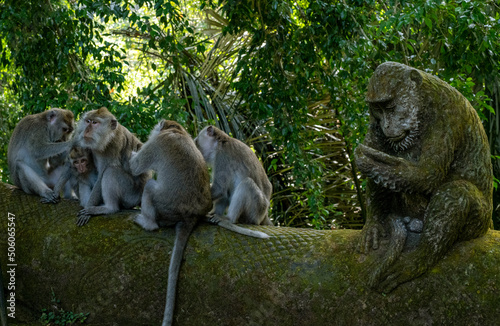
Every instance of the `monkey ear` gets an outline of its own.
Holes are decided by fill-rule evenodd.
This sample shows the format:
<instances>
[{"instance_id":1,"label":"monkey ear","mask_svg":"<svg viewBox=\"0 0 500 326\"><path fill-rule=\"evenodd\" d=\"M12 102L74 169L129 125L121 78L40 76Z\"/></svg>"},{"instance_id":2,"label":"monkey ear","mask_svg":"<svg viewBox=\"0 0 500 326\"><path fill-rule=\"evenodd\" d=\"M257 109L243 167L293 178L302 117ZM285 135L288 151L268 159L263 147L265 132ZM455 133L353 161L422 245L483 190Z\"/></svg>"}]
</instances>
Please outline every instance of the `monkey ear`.
<instances>
[{"instance_id":1,"label":"monkey ear","mask_svg":"<svg viewBox=\"0 0 500 326\"><path fill-rule=\"evenodd\" d=\"M213 137L215 133L215 131L213 127L214 126L208 126L207 131L207 135L211 137Z\"/></svg>"},{"instance_id":2,"label":"monkey ear","mask_svg":"<svg viewBox=\"0 0 500 326\"><path fill-rule=\"evenodd\" d=\"M159 130L163 130L163 129L165 125L166 120L164 119L162 119L159 123L158 125L159 129Z\"/></svg>"},{"instance_id":3,"label":"monkey ear","mask_svg":"<svg viewBox=\"0 0 500 326\"><path fill-rule=\"evenodd\" d=\"M417 70L413 69L410 72L410 79L415 82L416 86L420 86L422 84L423 80L422 76L421 75Z\"/></svg>"},{"instance_id":4,"label":"monkey ear","mask_svg":"<svg viewBox=\"0 0 500 326\"><path fill-rule=\"evenodd\" d=\"M117 124L118 124L116 119L112 119L110 123L111 129L111 130L115 130L117 128Z\"/></svg>"},{"instance_id":5,"label":"monkey ear","mask_svg":"<svg viewBox=\"0 0 500 326\"><path fill-rule=\"evenodd\" d=\"M53 124L55 121L57 116L56 112L52 111L49 111L47 117L47 118L49 122L49 123Z\"/></svg>"}]
</instances>

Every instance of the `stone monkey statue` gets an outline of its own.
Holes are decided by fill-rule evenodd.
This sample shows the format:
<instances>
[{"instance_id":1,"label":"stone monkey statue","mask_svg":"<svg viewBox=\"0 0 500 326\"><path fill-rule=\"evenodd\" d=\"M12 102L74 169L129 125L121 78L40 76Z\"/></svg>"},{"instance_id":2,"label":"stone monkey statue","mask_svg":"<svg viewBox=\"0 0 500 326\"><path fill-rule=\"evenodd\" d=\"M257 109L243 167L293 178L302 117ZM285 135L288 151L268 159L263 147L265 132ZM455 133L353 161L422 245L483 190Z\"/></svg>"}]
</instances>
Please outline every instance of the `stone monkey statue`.
<instances>
[{"instance_id":1,"label":"stone monkey statue","mask_svg":"<svg viewBox=\"0 0 500 326\"><path fill-rule=\"evenodd\" d=\"M373 270L369 283L384 292L389 292L400 284L418 277L439 261L456 242L473 239L484 235L491 224L493 178L490 152L487 137L477 113L468 101L458 91L434 76L399 63L387 62L377 68L370 80L366 96L370 109L370 127L363 144L355 150L356 162L360 170L367 178L367 220L362 232L359 248L363 254L378 248L380 237L389 236L388 248L378 266Z\"/></svg>"}]
</instances>

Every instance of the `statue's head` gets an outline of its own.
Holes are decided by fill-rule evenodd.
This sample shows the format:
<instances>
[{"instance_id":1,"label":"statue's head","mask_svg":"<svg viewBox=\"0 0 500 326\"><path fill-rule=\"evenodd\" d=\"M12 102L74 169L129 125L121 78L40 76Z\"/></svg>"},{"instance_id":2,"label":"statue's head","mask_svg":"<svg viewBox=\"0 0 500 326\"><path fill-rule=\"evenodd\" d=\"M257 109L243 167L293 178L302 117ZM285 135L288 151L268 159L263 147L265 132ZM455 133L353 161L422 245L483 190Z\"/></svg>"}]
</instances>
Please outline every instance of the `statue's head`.
<instances>
[{"instance_id":1,"label":"statue's head","mask_svg":"<svg viewBox=\"0 0 500 326\"><path fill-rule=\"evenodd\" d=\"M420 94L420 88L423 79L420 71L402 64L391 62L387 62L378 66L373 75L370 79L366 95L366 101L368 102L373 123L377 124L382 132L385 139L394 150L399 151L405 150L411 147L419 131L418 113L422 106L422 102Z\"/></svg>"}]
</instances>

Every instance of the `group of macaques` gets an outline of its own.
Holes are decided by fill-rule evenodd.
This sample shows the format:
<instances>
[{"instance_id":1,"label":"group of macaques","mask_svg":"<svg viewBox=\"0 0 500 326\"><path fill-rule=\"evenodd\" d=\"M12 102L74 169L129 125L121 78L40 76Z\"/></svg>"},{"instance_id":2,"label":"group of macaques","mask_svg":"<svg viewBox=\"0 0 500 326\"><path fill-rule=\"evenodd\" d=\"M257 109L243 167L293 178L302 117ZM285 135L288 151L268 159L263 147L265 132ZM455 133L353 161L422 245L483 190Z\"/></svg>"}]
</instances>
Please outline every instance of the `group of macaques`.
<instances>
[{"instance_id":1,"label":"group of macaques","mask_svg":"<svg viewBox=\"0 0 500 326\"><path fill-rule=\"evenodd\" d=\"M78 215L77 225L84 225L92 215L109 214L141 204L141 212L134 221L148 231L160 227L176 225L176 239L170 264L166 306L163 325L172 324L175 289L183 252L190 234L199 219L208 215L213 223L246 235L265 238L266 234L236 226L236 222L260 225L271 225L268 215L272 187L261 164L249 147L213 126L204 128L194 141L182 126L175 122L162 120L154 129L144 145L115 119L106 108L86 112L77 125L74 137L69 141L73 128L73 114L68 110L55 109L26 117L16 126L9 145L8 160L12 181L27 193L40 195L43 202L55 203L64 187L64 194L76 193L83 208ZM367 219L360 238L359 251L365 254L377 249L382 238L389 238L388 247L375 268L370 268L369 285L386 292L421 275L443 258L454 243L473 239L485 234L491 224L493 183L493 176L488 139L477 114L469 102L457 90L430 74L398 63L388 62L379 66L370 80L366 98L370 108L370 128L363 144L359 145L355 153L357 167L367 178ZM213 175L211 185L206 163L211 166ZM151 170L156 171L157 179L151 179Z\"/></svg>"},{"instance_id":2,"label":"group of macaques","mask_svg":"<svg viewBox=\"0 0 500 326\"><path fill-rule=\"evenodd\" d=\"M162 120L157 124L144 144L118 121L105 107L85 113L74 127L74 114L68 110L54 108L44 112L24 117L15 128L8 147L8 163L13 183L27 193L41 196L42 203L58 203L61 191L68 199L76 194L83 209L78 212L77 225L85 225L93 215L110 214L141 205L141 212L135 218L135 222L145 229L151 231L163 226L176 226L176 238L170 264L166 304L163 325L172 324L177 280L184 249L191 232L199 220L206 218L213 223L242 234L259 238L268 238L267 234L237 226L236 222L259 225L272 225L268 216L272 187L262 165L255 154L248 146L213 126L205 127L194 140L182 126L174 121ZM207 164L212 168L212 186ZM152 178L152 171L156 172L156 180Z\"/></svg>"}]
</instances>

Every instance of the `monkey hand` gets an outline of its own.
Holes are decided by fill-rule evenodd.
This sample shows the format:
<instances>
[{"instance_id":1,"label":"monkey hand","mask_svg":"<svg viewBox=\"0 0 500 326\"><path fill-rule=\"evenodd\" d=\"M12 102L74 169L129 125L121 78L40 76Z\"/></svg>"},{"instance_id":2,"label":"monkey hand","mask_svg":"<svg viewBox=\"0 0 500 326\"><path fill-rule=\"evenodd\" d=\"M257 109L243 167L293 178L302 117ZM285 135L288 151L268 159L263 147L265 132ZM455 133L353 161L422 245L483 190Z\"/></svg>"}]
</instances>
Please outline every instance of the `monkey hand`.
<instances>
[{"instance_id":1,"label":"monkey hand","mask_svg":"<svg viewBox=\"0 0 500 326\"><path fill-rule=\"evenodd\" d=\"M222 221L225 220L229 220L229 219L221 215L217 214L210 214L210 212L207 216L207 222L217 225Z\"/></svg>"},{"instance_id":2,"label":"monkey hand","mask_svg":"<svg viewBox=\"0 0 500 326\"><path fill-rule=\"evenodd\" d=\"M90 219L91 215L89 214L88 213L86 209L83 209L79 211L77 217L77 223L76 221L77 226L82 226L86 224L87 224Z\"/></svg>"},{"instance_id":3,"label":"monkey hand","mask_svg":"<svg viewBox=\"0 0 500 326\"><path fill-rule=\"evenodd\" d=\"M51 203L55 204L58 203L59 199L59 196L53 191L51 191L44 194L44 195L40 200L41 203Z\"/></svg>"},{"instance_id":4,"label":"monkey hand","mask_svg":"<svg viewBox=\"0 0 500 326\"><path fill-rule=\"evenodd\" d=\"M377 250L379 246L379 241L380 237L386 237L387 235L383 227L377 222L372 222L374 223L366 224L361 233L361 237L358 244L358 252L366 254L371 250L369 249Z\"/></svg>"}]
</instances>

